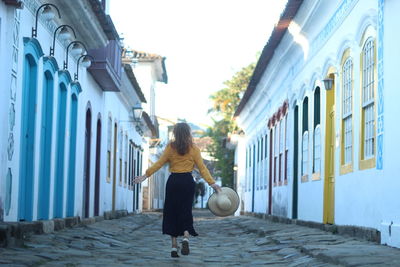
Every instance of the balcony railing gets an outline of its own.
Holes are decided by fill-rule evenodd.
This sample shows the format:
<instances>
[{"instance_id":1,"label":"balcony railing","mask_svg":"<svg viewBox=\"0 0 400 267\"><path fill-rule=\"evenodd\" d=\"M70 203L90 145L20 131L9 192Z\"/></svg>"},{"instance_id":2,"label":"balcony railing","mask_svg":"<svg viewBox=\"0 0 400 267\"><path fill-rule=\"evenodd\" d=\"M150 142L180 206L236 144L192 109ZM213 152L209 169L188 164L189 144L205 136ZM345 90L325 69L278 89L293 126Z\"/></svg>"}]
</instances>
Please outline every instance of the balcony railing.
<instances>
[{"instance_id":1,"label":"balcony railing","mask_svg":"<svg viewBox=\"0 0 400 267\"><path fill-rule=\"evenodd\" d=\"M103 91L120 91L121 81L121 73L122 69L121 56L121 48L119 42L115 40L109 40L108 44L104 48L93 49L89 51L89 54L93 56L95 60L92 63L89 69L89 71L100 86Z\"/></svg>"}]
</instances>

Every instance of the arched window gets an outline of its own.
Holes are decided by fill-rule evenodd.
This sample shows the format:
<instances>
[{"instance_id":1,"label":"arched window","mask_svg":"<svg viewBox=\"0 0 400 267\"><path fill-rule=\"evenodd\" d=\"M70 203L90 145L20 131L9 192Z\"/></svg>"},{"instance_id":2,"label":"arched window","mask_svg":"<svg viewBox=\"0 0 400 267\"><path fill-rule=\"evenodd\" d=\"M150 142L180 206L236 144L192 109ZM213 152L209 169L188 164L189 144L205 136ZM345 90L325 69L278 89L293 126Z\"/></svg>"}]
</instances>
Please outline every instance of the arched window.
<instances>
[{"instance_id":1,"label":"arched window","mask_svg":"<svg viewBox=\"0 0 400 267\"><path fill-rule=\"evenodd\" d=\"M313 172L317 174L317 173L320 174L321 170L321 133L320 126L319 124L315 127L314 132L314 153L313 164L314 168Z\"/></svg>"},{"instance_id":2,"label":"arched window","mask_svg":"<svg viewBox=\"0 0 400 267\"><path fill-rule=\"evenodd\" d=\"M306 177L308 173L308 139L309 141L308 135L308 131L307 131L303 133L302 142L302 177L303 175L304 179L308 179Z\"/></svg>"},{"instance_id":3,"label":"arched window","mask_svg":"<svg viewBox=\"0 0 400 267\"><path fill-rule=\"evenodd\" d=\"M118 141L119 141L119 174L119 184L122 185L123 169L123 159L122 161L123 155L123 130L121 129L119 133Z\"/></svg>"},{"instance_id":4,"label":"arched window","mask_svg":"<svg viewBox=\"0 0 400 267\"><path fill-rule=\"evenodd\" d=\"M261 191L263 188L263 183L265 175L264 172L265 167L264 160L264 139L263 134L260 139L260 170L259 187Z\"/></svg>"},{"instance_id":5,"label":"arched window","mask_svg":"<svg viewBox=\"0 0 400 267\"><path fill-rule=\"evenodd\" d=\"M316 87L315 91L314 92L314 126L313 147L313 171L316 175L316 179L319 179L319 176L321 168L321 141L320 120L320 87Z\"/></svg>"},{"instance_id":6,"label":"arched window","mask_svg":"<svg viewBox=\"0 0 400 267\"><path fill-rule=\"evenodd\" d=\"M251 190L251 183L253 175L253 168L254 164L253 153L254 150L252 145L250 145L249 148L249 173L248 186L247 186L249 193Z\"/></svg>"},{"instance_id":7,"label":"arched window","mask_svg":"<svg viewBox=\"0 0 400 267\"><path fill-rule=\"evenodd\" d=\"M125 152L124 163L124 187L128 186L127 185L128 173L128 163L127 165L128 157L128 152L129 148L128 143L128 136L129 135L125 134L125 143L124 148Z\"/></svg>"},{"instance_id":8,"label":"arched window","mask_svg":"<svg viewBox=\"0 0 400 267\"><path fill-rule=\"evenodd\" d=\"M106 176L107 182L110 182L111 180L111 156L112 138L112 118L110 113L109 115L107 125L107 160L106 165L107 163L106 170Z\"/></svg>"},{"instance_id":9,"label":"arched window","mask_svg":"<svg viewBox=\"0 0 400 267\"><path fill-rule=\"evenodd\" d=\"M302 175L302 181L308 181L308 173L309 153L309 144L308 123L308 97L306 97L303 102L302 123Z\"/></svg>"},{"instance_id":10,"label":"arched window","mask_svg":"<svg viewBox=\"0 0 400 267\"><path fill-rule=\"evenodd\" d=\"M284 119L281 119L279 123L279 131L280 135L279 140L279 183L281 183L284 178L283 176L284 174L284 143L285 139L284 134L284 128L285 124Z\"/></svg>"},{"instance_id":11,"label":"arched window","mask_svg":"<svg viewBox=\"0 0 400 267\"><path fill-rule=\"evenodd\" d=\"M287 183L288 177L288 152L289 148L288 137L288 115L287 113L284 120L285 122L285 153L285 157L284 162L285 160L284 173L284 182Z\"/></svg>"},{"instance_id":12,"label":"arched window","mask_svg":"<svg viewBox=\"0 0 400 267\"><path fill-rule=\"evenodd\" d=\"M268 188L267 187L268 175L268 168L269 164L268 159L268 150L267 152L268 146L268 134L265 134L264 141L264 160L265 158L264 164L265 168L264 183L263 181L264 189Z\"/></svg>"},{"instance_id":13,"label":"arched window","mask_svg":"<svg viewBox=\"0 0 400 267\"><path fill-rule=\"evenodd\" d=\"M259 190L261 189L261 185L262 169L262 138L259 138L258 141L258 165L257 170L258 168L257 185L257 189Z\"/></svg>"},{"instance_id":14,"label":"arched window","mask_svg":"<svg viewBox=\"0 0 400 267\"><path fill-rule=\"evenodd\" d=\"M252 156L251 150L252 152L251 148L251 144L248 148L248 169L247 182L246 180L247 184L246 187L248 192L249 190L250 192L250 187L251 173L252 161L251 154Z\"/></svg>"},{"instance_id":15,"label":"arched window","mask_svg":"<svg viewBox=\"0 0 400 267\"><path fill-rule=\"evenodd\" d=\"M277 185L279 172L279 164L278 160L279 154L279 124L277 123L274 128L275 128L274 135L274 185Z\"/></svg>"},{"instance_id":16,"label":"arched window","mask_svg":"<svg viewBox=\"0 0 400 267\"><path fill-rule=\"evenodd\" d=\"M361 85L362 90L361 113L361 157L360 168L363 169L373 167L375 163L375 96L374 92L376 84L375 79L376 75L375 70L375 42L373 38L368 38L365 42L362 51L362 60L361 64L362 66Z\"/></svg>"},{"instance_id":17,"label":"arched window","mask_svg":"<svg viewBox=\"0 0 400 267\"><path fill-rule=\"evenodd\" d=\"M347 50L343 56L342 65L342 113L341 150L341 174L347 173L352 170L353 154L353 89L353 63L352 59L349 55L349 50Z\"/></svg>"}]
</instances>

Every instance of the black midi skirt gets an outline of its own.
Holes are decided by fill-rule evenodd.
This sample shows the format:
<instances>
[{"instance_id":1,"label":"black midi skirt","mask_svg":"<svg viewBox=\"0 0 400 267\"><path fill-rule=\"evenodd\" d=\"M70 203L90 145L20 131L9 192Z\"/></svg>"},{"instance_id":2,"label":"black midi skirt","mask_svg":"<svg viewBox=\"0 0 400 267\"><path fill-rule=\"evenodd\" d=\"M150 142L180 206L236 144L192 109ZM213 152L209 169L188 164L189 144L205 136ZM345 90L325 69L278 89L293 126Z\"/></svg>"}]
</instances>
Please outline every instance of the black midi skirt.
<instances>
[{"instance_id":1,"label":"black midi skirt","mask_svg":"<svg viewBox=\"0 0 400 267\"><path fill-rule=\"evenodd\" d=\"M167 234L173 237L184 236L184 231L188 231L190 235L195 236L199 235L195 231L193 227L192 205L194 200L195 184L191 173L171 173L167 181L166 188L166 192L163 213L163 217L162 230L163 234Z\"/></svg>"}]
</instances>

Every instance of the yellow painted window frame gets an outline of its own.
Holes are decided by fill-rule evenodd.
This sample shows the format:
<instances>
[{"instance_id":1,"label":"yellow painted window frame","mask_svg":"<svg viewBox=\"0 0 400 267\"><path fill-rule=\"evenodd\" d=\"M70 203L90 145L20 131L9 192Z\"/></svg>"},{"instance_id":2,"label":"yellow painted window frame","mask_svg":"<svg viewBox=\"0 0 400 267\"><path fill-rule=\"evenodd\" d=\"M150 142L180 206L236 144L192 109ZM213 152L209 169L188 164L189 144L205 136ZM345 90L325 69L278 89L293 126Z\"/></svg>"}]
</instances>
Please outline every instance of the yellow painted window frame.
<instances>
[{"instance_id":1,"label":"yellow painted window frame","mask_svg":"<svg viewBox=\"0 0 400 267\"><path fill-rule=\"evenodd\" d=\"M346 164L345 161L345 120L343 119L344 101L345 89L344 86L344 78L343 71L344 65L349 58L353 61L353 66L355 65L353 60L351 57L351 52L350 47L344 51L341 62L341 76L340 80L341 84L341 112L340 135L340 169L339 173L342 175L353 172L354 154L354 125L352 122L352 132L351 137L352 143L351 158L351 162ZM351 75L352 82L352 86L351 90L352 94L352 106L351 121L353 122L354 118L354 66L353 68Z\"/></svg>"},{"instance_id":2,"label":"yellow painted window frame","mask_svg":"<svg viewBox=\"0 0 400 267\"><path fill-rule=\"evenodd\" d=\"M375 168L376 164L376 121L377 119L376 110L377 82L378 81L377 76L377 63L376 58L377 60L376 51L377 51L376 44L376 37L374 36L367 35L368 30L367 28L362 39L362 44L360 56L360 119L360 140L359 163L359 169L363 170ZM373 54L374 60L374 89L373 87L374 95L374 137L375 143L374 156L368 159L364 159L364 147L365 127L364 129L365 118L364 111L362 106L363 96L363 83L362 85L363 77L363 52L364 48L367 43L371 38L373 39L374 49L374 56Z\"/></svg>"}]
</instances>

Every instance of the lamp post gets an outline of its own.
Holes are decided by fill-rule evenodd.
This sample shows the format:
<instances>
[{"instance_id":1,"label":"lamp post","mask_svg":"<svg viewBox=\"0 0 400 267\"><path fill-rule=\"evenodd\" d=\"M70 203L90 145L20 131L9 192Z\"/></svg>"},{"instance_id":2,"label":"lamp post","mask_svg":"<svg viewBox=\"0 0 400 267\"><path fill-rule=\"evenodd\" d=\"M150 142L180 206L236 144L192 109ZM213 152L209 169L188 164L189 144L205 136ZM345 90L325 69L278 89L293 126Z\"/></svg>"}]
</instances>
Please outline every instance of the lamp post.
<instances>
[{"instance_id":1,"label":"lamp post","mask_svg":"<svg viewBox=\"0 0 400 267\"><path fill-rule=\"evenodd\" d=\"M78 80L79 64L80 63L82 63L82 66L86 68L90 67L91 63L91 60L94 61L94 58L92 56L85 54L87 55L82 55L78 58L77 63L77 68L76 72L74 76L74 81L76 81ZM82 58L82 62L81 60Z\"/></svg>"},{"instance_id":2,"label":"lamp post","mask_svg":"<svg viewBox=\"0 0 400 267\"><path fill-rule=\"evenodd\" d=\"M51 7L54 7L56 10L58 14L59 18L61 18L61 16L59 10L54 4L47 3L42 5L37 9L35 17L35 27L32 28L32 38L36 38L37 36L37 31L38 17L40 9L44 8L42 12L42 16L48 21L53 19L55 16L55 14Z\"/></svg>"},{"instance_id":3,"label":"lamp post","mask_svg":"<svg viewBox=\"0 0 400 267\"><path fill-rule=\"evenodd\" d=\"M66 53L66 57L64 63L64 70L68 68L68 57L69 49L71 46L72 44L71 53L76 56L77 55L81 55L83 52L83 50L87 51L87 49L85 45L80 41L73 41L67 46Z\"/></svg>"},{"instance_id":4,"label":"lamp post","mask_svg":"<svg viewBox=\"0 0 400 267\"><path fill-rule=\"evenodd\" d=\"M66 40L71 38L71 34L68 29L68 28L72 30L74 36L76 39L76 35L74 29L70 26L66 24L62 25L61 25L55 29L53 36L52 48L51 46L50 49L50 56L54 56L55 44L56 35L58 30L61 29L59 33L59 35L62 40Z\"/></svg>"}]
</instances>

